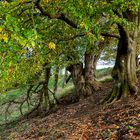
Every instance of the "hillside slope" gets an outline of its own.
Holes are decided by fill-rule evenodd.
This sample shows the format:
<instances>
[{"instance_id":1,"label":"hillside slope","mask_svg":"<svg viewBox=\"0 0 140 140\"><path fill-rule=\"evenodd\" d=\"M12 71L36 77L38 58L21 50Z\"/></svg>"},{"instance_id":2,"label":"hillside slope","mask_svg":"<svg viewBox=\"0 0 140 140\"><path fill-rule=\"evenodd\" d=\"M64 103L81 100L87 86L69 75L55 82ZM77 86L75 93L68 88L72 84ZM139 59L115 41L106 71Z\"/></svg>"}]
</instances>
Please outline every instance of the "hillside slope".
<instances>
[{"instance_id":1,"label":"hillside slope","mask_svg":"<svg viewBox=\"0 0 140 140\"><path fill-rule=\"evenodd\" d=\"M16 127L6 131L1 139L3 140L7 139L22 140L140 140L140 98L135 99L130 97L128 100L124 99L104 106L98 104L99 100L103 99L110 91L112 86L112 82L107 82L102 85L101 89L92 96L78 102L74 104L68 105L60 105L58 110L54 113L50 114L49 116L43 117L38 117L26 120L17 124Z\"/></svg>"}]
</instances>

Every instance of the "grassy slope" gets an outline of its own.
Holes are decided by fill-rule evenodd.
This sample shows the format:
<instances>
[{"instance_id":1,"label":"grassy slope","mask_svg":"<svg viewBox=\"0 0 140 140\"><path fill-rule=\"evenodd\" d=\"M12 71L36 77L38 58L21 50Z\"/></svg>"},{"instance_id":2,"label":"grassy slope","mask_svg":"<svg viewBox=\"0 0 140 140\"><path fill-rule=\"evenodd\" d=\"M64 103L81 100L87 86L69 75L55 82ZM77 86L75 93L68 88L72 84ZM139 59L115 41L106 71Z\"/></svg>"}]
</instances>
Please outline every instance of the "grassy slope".
<instances>
[{"instance_id":1,"label":"grassy slope","mask_svg":"<svg viewBox=\"0 0 140 140\"><path fill-rule=\"evenodd\" d=\"M26 90L26 87L22 87L18 89L15 89L8 91L7 92L2 94L0 100L0 107L1 107L0 112L0 124L5 121L7 122L7 118L8 120L10 116L10 119L13 119L19 116L20 114L19 110L15 109L16 110L12 109L16 107L15 106L11 106L11 108L9 108L9 112L13 112L12 113L11 115L7 115L7 117L5 117L6 106L1 106L4 102L5 103L15 99L22 99L22 97L23 97Z\"/></svg>"}]
</instances>

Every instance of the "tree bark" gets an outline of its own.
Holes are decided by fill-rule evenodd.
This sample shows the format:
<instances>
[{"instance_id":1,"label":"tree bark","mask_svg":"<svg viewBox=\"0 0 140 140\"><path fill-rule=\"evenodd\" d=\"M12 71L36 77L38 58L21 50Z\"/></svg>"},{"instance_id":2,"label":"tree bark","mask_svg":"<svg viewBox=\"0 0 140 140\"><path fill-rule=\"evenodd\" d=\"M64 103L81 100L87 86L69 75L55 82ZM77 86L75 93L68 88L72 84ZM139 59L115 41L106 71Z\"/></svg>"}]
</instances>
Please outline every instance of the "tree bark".
<instances>
[{"instance_id":1,"label":"tree bark","mask_svg":"<svg viewBox=\"0 0 140 140\"><path fill-rule=\"evenodd\" d=\"M93 94L94 91L98 89L99 86L98 85L95 80L95 71L96 69L94 67L94 57L93 53L87 53L86 51L85 56L85 67L83 67L83 63L79 62L78 64L74 64L72 65L68 68L66 69L69 70L71 72L72 78L76 92L78 96L80 96L85 97L90 95Z\"/></svg>"},{"instance_id":2,"label":"tree bark","mask_svg":"<svg viewBox=\"0 0 140 140\"><path fill-rule=\"evenodd\" d=\"M86 51L85 56L85 76L84 74L85 82L85 95L87 96L91 95L94 91L98 89L98 85L96 84L95 75L95 69L96 71L95 67L96 68L94 64L95 60L94 62L94 57L93 53L87 53Z\"/></svg>"},{"instance_id":3,"label":"tree bark","mask_svg":"<svg viewBox=\"0 0 140 140\"><path fill-rule=\"evenodd\" d=\"M100 87L99 83L96 81L95 76L96 66L97 62L99 59L101 53L106 45L110 42L106 36L107 40L103 41L99 41L96 47L98 47L98 52L95 52L95 50L86 50L85 55L84 65L83 67L83 63L79 62L78 64L74 64L70 66L67 70L69 70L71 74L72 78L76 91L79 96L81 96L81 95L85 97L90 95L94 93L94 91L98 90Z\"/></svg>"},{"instance_id":4,"label":"tree bark","mask_svg":"<svg viewBox=\"0 0 140 140\"><path fill-rule=\"evenodd\" d=\"M59 75L59 67L57 66L55 71L54 80L54 94L56 95L58 87L58 83Z\"/></svg>"},{"instance_id":5,"label":"tree bark","mask_svg":"<svg viewBox=\"0 0 140 140\"><path fill-rule=\"evenodd\" d=\"M43 97L45 105L46 110L48 110L50 108L51 102L50 104L49 94L48 87L50 76L51 68L46 66L45 65L44 70L45 82L43 86L44 91L43 92L44 97L43 95Z\"/></svg>"},{"instance_id":6,"label":"tree bark","mask_svg":"<svg viewBox=\"0 0 140 140\"><path fill-rule=\"evenodd\" d=\"M95 74L97 62L98 61L103 50L109 43L110 42L108 38L106 36L106 40L104 41L99 41L98 46L98 52L93 51L93 50L89 52L86 51L85 56L85 71L84 69L85 73L84 77L85 79L85 88L86 94L87 96L92 94L93 92L98 90L100 88L100 84L99 84L97 80L96 82L96 76ZM96 45L95 47L97 47Z\"/></svg>"},{"instance_id":7,"label":"tree bark","mask_svg":"<svg viewBox=\"0 0 140 140\"><path fill-rule=\"evenodd\" d=\"M82 97L85 93L85 81L83 73L83 64L79 62L78 64L74 64L68 67L67 70L71 73L73 82L75 88L76 94L76 96L80 97L82 94Z\"/></svg>"},{"instance_id":8,"label":"tree bark","mask_svg":"<svg viewBox=\"0 0 140 140\"><path fill-rule=\"evenodd\" d=\"M115 99L119 99L123 96L125 97L129 95L132 95L137 94L137 88L136 83L137 79L136 74L136 63L135 59L136 55L136 43L134 35L131 34L131 33L124 29L124 28L122 25L118 24L118 26L120 37L118 44L117 54L116 59L115 65L112 72L112 76L114 81L114 85L110 94L105 98L105 102L111 102Z\"/></svg>"}]
</instances>

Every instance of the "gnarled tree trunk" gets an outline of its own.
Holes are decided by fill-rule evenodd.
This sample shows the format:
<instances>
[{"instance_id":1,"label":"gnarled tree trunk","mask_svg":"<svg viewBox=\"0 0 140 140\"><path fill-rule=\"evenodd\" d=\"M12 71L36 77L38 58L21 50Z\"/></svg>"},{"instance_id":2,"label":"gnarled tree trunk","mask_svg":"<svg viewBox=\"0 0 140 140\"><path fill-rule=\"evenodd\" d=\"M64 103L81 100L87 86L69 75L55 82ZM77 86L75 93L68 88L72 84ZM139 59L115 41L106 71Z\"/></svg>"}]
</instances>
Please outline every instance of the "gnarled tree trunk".
<instances>
[{"instance_id":1,"label":"gnarled tree trunk","mask_svg":"<svg viewBox=\"0 0 140 140\"><path fill-rule=\"evenodd\" d=\"M85 97L91 95L96 89L97 91L98 84L96 84L95 77L94 60L93 53L87 53L86 51L85 56L85 68L83 67L83 63L74 64L72 65L68 68L66 69L69 70L71 72L72 78L76 92L78 96L83 96Z\"/></svg>"},{"instance_id":2,"label":"gnarled tree trunk","mask_svg":"<svg viewBox=\"0 0 140 140\"><path fill-rule=\"evenodd\" d=\"M76 93L76 95L80 97L80 96L85 94L85 81L83 73L83 64L81 63L77 63L79 64L74 64L67 68L67 70L69 70L71 72L72 78Z\"/></svg>"},{"instance_id":3,"label":"gnarled tree trunk","mask_svg":"<svg viewBox=\"0 0 140 140\"><path fill-rule=\"evenodd\" d=\"M106 45L109 44L109 40L108 39L105 41L99 41L96 47L98 46L98 52L95 52L94 48L86 51L85 54L84 66L83 67L83 63L79 62L81 63L71 65L67 70L69 70L71 73L72 78L76 91L79 96L81 96L81 95L85 97L90 95L94 93L94 91L98 90L99 88L99 84L96 80L95 77L96 65L101 53Z\"/></svg>"},{"instance_id":4,"label":"gnarled tree trunk","mask_svg":"<svg viewBox=\"0 0 140 140\"><path fill-rule=\"evenodd\" d=\"M84 69L85 73L84 71L85 85L85 94L86 96L91 95L94 91L98 89L98 85L95 79L95 72L96 68L95 70L96 66L94 64L96 63L94 57L95 56L91 53L87 53L86 51L85 56L85 71Z\"/></svg>"},{"instance_id":5,"label":"gnarled tree trunk","mask_svg":"<svg viewBox=\"0 0 140 140\"><path fill-rule=\"evenodd\" d=\"M118 45L116 60L116 62L112 72L112 76L114 80L114 85L112 91L107 97L105 100L107 102L111 102L115 99L119 99L123 96L133 95L137 93L137 89L136 82L137 81L136 74L136 63L135 59L136 55L136 43L135 39L134 34L130 34L127 30L123 29L125 28L119 24L118 25L118 26L120 37Z\"/></svg>"}]
</instances>

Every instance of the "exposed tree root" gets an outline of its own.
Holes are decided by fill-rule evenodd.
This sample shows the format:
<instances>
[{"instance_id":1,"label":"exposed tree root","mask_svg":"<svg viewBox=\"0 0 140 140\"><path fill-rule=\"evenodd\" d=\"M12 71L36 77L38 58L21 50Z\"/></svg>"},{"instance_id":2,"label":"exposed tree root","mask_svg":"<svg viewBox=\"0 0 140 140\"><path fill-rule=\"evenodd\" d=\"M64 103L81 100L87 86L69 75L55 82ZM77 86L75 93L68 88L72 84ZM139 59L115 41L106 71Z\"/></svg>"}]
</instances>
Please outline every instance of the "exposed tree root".
<instances>
[{"instance_id":1,"label":"exposed tree root","mask_svg":"<svg viewBox=\"0 0 140 140\"><path fill-rule=\"evenodd\" d=\"M44 87L46 86L44 81L42 81L37 84L33 84L29 86L27 91L25 95L26 95L24 99L21 100L15 99L8 101L2 104L2 106L6 106L5 113L5 120L7 120L8 115L12 114L9 111L12 106L13 105L17 105L17 109L19 105L19 109L21 116L16 120L8 122L10 123L17 122L21 120L22 119L24 119L37 116L38 115L42 113L39 113L44 111L48 112L44 114L49 114L51 111L53 107L55 107L56 104L59 103L59 102L55 96L55 95L48 87ZM23 111L24 103L27 106L28 110L27 112ZM52 94L53 99L50 100L50 94ZM49 92L45 92L46 88ZM7 125L7 122L4 124L2 125Z\"/></svg>"},{"instance_id":2,"label":"exposed tree root","mask_svg":"<svg viewBox=\"0 0 140 140\"><path fill-rule=\"evenodd\" d=\"M133 90L132 92L132 87L128 87L130 86L127 84L122 86L121 84L115 84L113 87L112 92L111 90L110 94L108 94L104 100L103 99L102 103L110 103L114 101L116 101L123 97L126 97L130 95L130 96L134 96L135 100L137 97L137 87L134 87L133 85Z\"/></svg>"}]
</instances>

